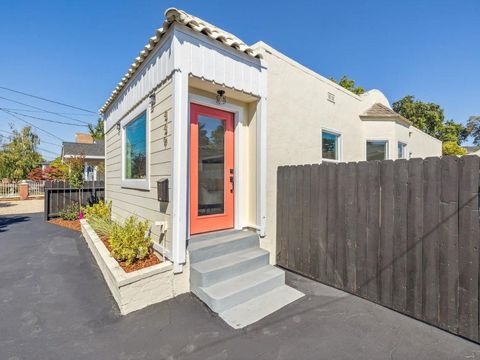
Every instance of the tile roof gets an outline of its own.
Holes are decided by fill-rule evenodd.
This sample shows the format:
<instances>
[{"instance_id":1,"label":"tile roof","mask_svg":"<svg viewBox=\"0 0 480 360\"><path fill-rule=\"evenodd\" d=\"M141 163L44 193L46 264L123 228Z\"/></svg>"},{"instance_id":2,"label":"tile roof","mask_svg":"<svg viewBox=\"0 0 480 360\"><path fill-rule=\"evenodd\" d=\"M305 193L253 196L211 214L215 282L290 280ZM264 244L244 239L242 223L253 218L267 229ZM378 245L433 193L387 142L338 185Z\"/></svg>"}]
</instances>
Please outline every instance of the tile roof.
<instances>
[{"instance_id":1,"label":"tile roof","mask_svg":"<svg viewBox=\"0 0 480 360\"><path fill-rule=\"evenodd\" d=\"M262 55L251 47L247 45L241 40L235 36L207 22L176 8L168 8L165 13L165 20L162 27L156 30L155 34L144 47L130 67L129 69L100 110L103 114L119 94L127 83L154 48L173 23L176 22L186 26L199 33L201 33L230 47L234 48L252 57L258 58L262 58Z\"/></svg>"},{"instance_id":2,"label":"tile roof","mask_svg":"<svg viewBox=\"0 0 480 360\"><path fill-rule=\"evenodd\" d=\"M67 142L63 142L62 147L62 155L73 156L78 156L82 155L88 158L90 156L105 156L105 150L104 141L96 141L95 143L89 144L85 143Z\"/></svg>"},{"instance_id":3,"label":"tile roof","mask_svg":"<svg viewBox=\"0 0 480 360\"><path fill-rule=\"evenodd\" d=\"M361 115L359 116L362 118L379 118L394 119L398 119L408 123L408 124L412 124L409 120L405 118L388 107L380 103L375 103Z\"/></svg>"}]
</instances>

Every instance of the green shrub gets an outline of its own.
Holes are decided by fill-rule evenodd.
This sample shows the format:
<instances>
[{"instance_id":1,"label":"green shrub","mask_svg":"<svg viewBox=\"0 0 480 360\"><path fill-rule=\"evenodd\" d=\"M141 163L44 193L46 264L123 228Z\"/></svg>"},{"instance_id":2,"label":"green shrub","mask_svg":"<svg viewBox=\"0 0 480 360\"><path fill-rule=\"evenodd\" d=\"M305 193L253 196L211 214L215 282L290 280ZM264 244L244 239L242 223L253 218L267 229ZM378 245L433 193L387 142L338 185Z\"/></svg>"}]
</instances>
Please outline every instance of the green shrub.
<instances>
[{"instance_id":1,"label":"green shrub","mask_svg":"<svg viewBox=\"0 0 480 360\"><path fill-rule=\"evenodd\" d=\"M109 235L109 240L112 250L112 256L119 261L125 261L128 266L138 260L145 258L148 254L151 246L151 236L147 232L149 229L148 221L138 221L135 216L130 216L123 225L114 222Z\"/></svg>"},{"instance_id":2,"label":"green shrub","mask_svg":"<svg viewBox=\"0 0 480 360\"><path fill-rule=\"evenodd\" d=\"M98 216L92 216L88 218L88 222L98 235L103 236L110 236L112 229L115 224L112 220L103 218Z\"/></svg>"},{"instance_id":3,"label":"green shrub","mask_svg":"<svg viewBox=\"0 0 480 360\"><path fill-rule=\"evenodd\" d=\"M103 202L105 201L101 201L99 202L89 206L83 207L82 210L84 218L90 221L94 218L97 218L105 220L110 220L111 218L111 202L109 203Z\"/></svg>"},{"instance_id":4,"label":"green shrub","mask_svg":"<svg viewBox=\"0 0 480 360\"><path fill-rule=\"evenodd\" d=\"M61 211L59 212L59 216L64 220L78 220L79 217L80 207L78 203L72 203L67 206Z\"/></svg>"}]
</instances>

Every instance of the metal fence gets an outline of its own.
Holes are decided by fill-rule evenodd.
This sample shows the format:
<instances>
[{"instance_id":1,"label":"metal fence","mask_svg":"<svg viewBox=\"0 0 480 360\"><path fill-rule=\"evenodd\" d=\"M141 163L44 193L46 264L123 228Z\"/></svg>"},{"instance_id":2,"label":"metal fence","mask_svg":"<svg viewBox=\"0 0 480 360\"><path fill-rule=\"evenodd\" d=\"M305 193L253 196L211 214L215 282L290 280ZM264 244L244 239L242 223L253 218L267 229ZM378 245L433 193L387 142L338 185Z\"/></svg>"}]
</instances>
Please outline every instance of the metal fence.
<instances>
[{"instance_id":1,"label":"metal fence","mask_svg":"<svg viewBox=\"0 0 480 360\"><path fill-rule=\"evenodd\" d=\"M0 198L12 198L19 197L19 187L17 182L0 182Z\"/></svg>"},{"instance_id":2,"label":"metal fence","mask_svg":"<svg viewBox=\"0 0 480 360\"><path fill-rule=\"evenodd\" d=\"M474 341L479 341L479 262L480 237L479 214L479 156L467 156L388 161L381 161L282 167L278 168L277 209L277 261L280 266L357 295Z\"/></svg>"},{"instance_id":3,"label":"metal fence","mask_svg":"<svg viewBox=\"0 0 480 360\"><path fill-rule=\"evenodd\" d=\"M43 196L44 194L45 181L27 181L27 182L29 185L29 196Z\"/></svg>"},{"instance_id":4,"label":"metal fence","mask_svg":"<svg viewBox=\"0 0 480 360\"><path fill-rule=\"evenodd\" d=\"M85 181L83 187L79 188L75 188L65 181L46 181L44 189L45 193L44 200L44 217L47 222L51 218L59 216L59 214L69 206L73 204L78 204L82 206L104 200L104 181Z\"/></svg>"}]
</instances>

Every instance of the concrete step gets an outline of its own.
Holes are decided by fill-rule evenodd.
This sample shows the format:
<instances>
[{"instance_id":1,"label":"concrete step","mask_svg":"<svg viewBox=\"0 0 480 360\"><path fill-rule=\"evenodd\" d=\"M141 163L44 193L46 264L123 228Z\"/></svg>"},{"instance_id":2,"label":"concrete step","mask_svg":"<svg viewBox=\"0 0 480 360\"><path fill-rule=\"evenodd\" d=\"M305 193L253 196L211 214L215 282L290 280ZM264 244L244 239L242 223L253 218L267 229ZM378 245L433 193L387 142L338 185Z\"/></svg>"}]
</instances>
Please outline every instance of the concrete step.
<instances>
[{"instance_id":1,"label":"concrete step","mask_svg":"<svg viewBox=\"0 0 480 360\"><path fill-rule=\"evenodd\" d=\"M290 303L299 299L304 296L304 294L286 285L283 285L272 290L226 310L218 315L231 326L236 329L242 328L255 322L277 311Z\"/></svg>"},{"instance_id":2,"label":"concrete step","mask_svg":"<svg viewBox=\"0 0 480 360\"><path fill-rule=\"evenodd\" d=\"M246 231L234 229L227 229L229 230L224 230L194 235L189 239L190 243L194 243L212 239L215 238L222 237L227 235L231 235L239 233L243 233Z\"/></svg>"},{"instance_id":3,"label":"concrete step","mask_svg":"<svg viewBox=\"0 0 480 360\"><path fill-rule=\"evenodd\" d=\"M192 264L190 270L190 282L192 287L207 287L219 282L224 281L254 270L269 264L269 255L268 251L258 248L248 248L248 249L213 258Z\"/></svg>"},{"instance_id":4,"label":"concrete step","mask_svg":"<svg viewBox=\"0 0 480 360\"><path fill-rule=\"evenodd\" d=\"M283 271L271 265L267 265L258 269L224 281L215 284L207 287L202 287L192 288L192 292L195 294L214 311L219 313L267 292L277 287L284 285L285 279L285 275Z\"/></svg>"},{"instance_id":5,"label":"concrete step","mask_svg":"<svg viewBox=\"0 0 480 360\"><path fill-rule=\"evenodd\" d=\"M215 237L207 238L203 240L194 240L189 243L188 249L191 263L193 264L202 261L246 249L259 246L259 239L257 234L247 231L236 231L234 232L229 232L221 234Z\"/></svg>"}]
</instances>

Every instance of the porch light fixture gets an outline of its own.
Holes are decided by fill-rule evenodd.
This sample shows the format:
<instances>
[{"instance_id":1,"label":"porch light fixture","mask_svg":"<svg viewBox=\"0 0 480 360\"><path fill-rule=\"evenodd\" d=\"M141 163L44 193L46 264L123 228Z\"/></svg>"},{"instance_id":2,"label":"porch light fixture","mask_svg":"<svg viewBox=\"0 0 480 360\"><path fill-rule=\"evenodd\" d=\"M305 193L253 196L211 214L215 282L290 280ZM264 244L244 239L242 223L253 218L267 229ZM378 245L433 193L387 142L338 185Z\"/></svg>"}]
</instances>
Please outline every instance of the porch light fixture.
<instances>
[{"instance_id":1,"label":"porch light fixture","mask_svg":"<svg viewBox=\"0 0 480 360\"><path fill-rule=\"evenodd\" d=\"M118 132L119 132L121 128L121 125L119 120L116 124L117 133Z\"/></svg>"},{"instance_id":2,"label":"porch light fixture","mask_svg":"<svg viewBox=\"0 0 480 360\"><path fill-rule=\"evenodd\" d=\"M224 105L226 103L226 99L225 92L224 90L218 90L217 93L216 99L216 103L220 105Z\"/></svg>"}]
</instances>

